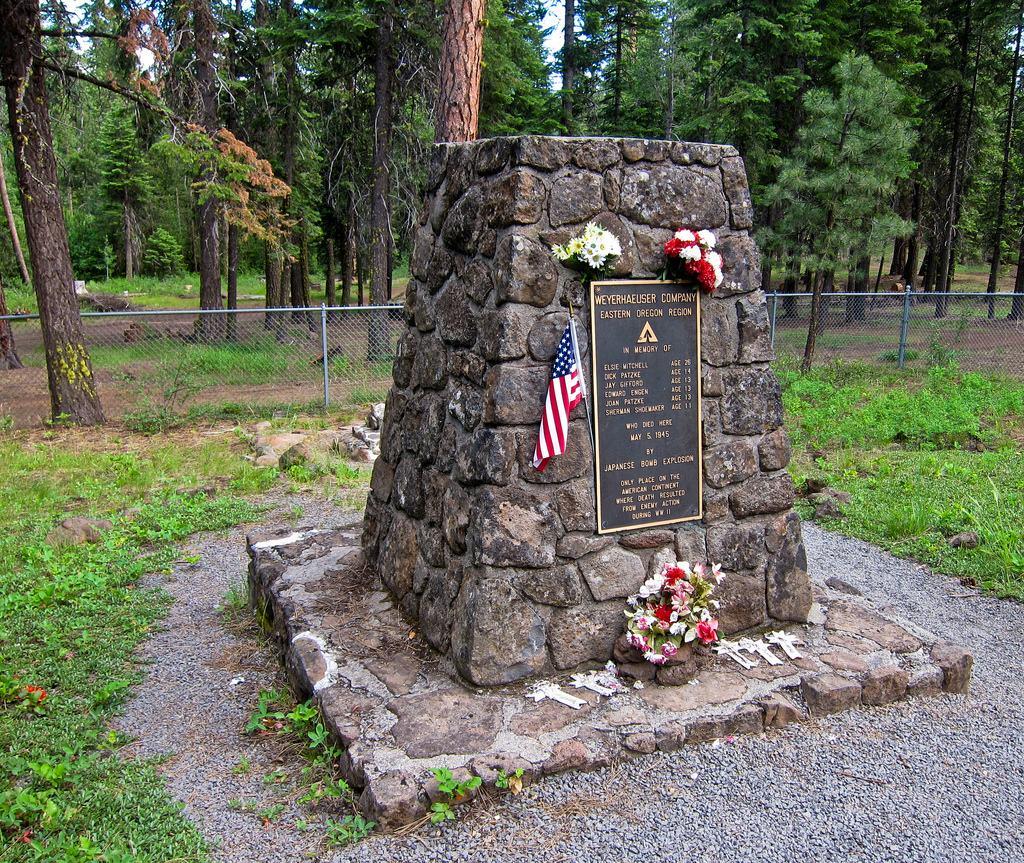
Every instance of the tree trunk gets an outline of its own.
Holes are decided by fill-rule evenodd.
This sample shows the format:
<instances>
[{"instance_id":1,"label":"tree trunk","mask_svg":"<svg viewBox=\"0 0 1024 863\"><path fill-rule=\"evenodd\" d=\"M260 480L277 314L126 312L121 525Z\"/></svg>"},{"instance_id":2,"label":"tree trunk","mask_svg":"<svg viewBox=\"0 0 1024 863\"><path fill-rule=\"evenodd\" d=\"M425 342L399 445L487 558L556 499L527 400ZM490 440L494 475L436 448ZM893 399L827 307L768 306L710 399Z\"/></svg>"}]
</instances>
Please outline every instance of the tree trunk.
<instances>
[{"instance_id":1,"label":"tree trunk","mask_svg":"<svg viewBox=\"0 0 1024 863\"><path fill-rule=\"evenodd\" d=\"M615 25L614 71L613 82L613 132L618 134L621 118L622 88L621 76L623 35L622 12L622 4L618 3Z\"/></svg>"},{"instance_id":2,"label":"tree trunk","mask_svg":"<svg viewBox=\"0 0 1024 863\"><path fill-rule=\"evenodd\" d=\"M1 318L8 315L9 311L6 300L2 278L0 276L0 370L21 369L23 366L17 354L11 325L10 321Z\"/></svg>"},{"instance_id":3,"label":"tree trunk","mask_svg":"<svg viewBox=\"0 0 1024 863\"><path fill-rule=\"evenodd\" d=\"M1017 81L1019 72L1022 29L1024 29L1024 0L1020 1L1018 12L1014 58L1012 62L1006 122L1004 130L1002 161L997 202L997 210L993 234L993 249L989 276L986 291L989 295L987 315L990 320L995 316L994 294L996 290L1001 260L1001 248L1006 206L1006 194L1014 121Z\"/></svg>"},{"instance_id":4,"label":"tree trunk","mask_svg":"<svg viewBox=\"0 0 1024 863\"><path fill-rule=\"evenodd\" d=\"M129 196L126 195L123 204L123 236L125 260L125 278L130 281L135 277L137 270L136 239L138 234L134 206Z\"/></svg>"},{"instance_id":5,"label":"tree trunk","mask_svg":"<svg viewBox=\"0 0 1024 863\"><path fill-rule=\"evenodd\" d=\"M239 248L239 229L237 225L229 223L227 230L227 309L236 311L238 307L238 270ZM236 338L238 314L231 314L226 316L226 324L227 336L230 341Z\"/></svg>"},{"instance_id":6,"label":"tree trunk","mask_svg":"<svg viewBox=\"0 0 1024 863\"><path fill-rule=\"evenodd\" d=\"M267 309L279 309L283 304L282 296L284 289L282 284L283 254L279 248L268 243L265 247L265 263L266 305ZM265 319L265 328L273 330L278 341L282 341L284 336L284 312L267 312Z\"/></svg>"},{"instance_id":7,"label":"tree trunk","mask_svg":"<svg viewBox=\"0 0 1024 863\"><path fill-rule=\"evenodd\" d=\"M669 4L668 11L668 41L669 45L668 62L668 89L665 114L665 139L672 139L674 126L675 102L675 89L676 43L674 30L675 26L675 8L673 4Z\"/></svg>"},{"instance_id":8,"label":"tree trunk","mask_svg":"<svg viewBox=\"0 0 1024 863\"><path fill-rule=\"evenodd\" d=\"M388 0L381 9L377 32L375 64L375 110L372 172L373 182L370 220L371 272L370 303L375 306L385 304L388 298L389 282L389 248L391 243L390 172L389 156L392 130L393 37L394 15L393 0ZM367 359L372 362L385 360L389 352L387 311L371 312L368 335Z\"/></svg>"},{"instance_id":9,"label":"tree trunk","mask_svg":"<svg viewBox=\"0 0 1024 863\"><path fill-rule=\"evenodd\" d=\"M921 183L915 179L913 186L911 209L911 220L913 224L913 232L908 240L906 261L902 273L903 282L913 290L918 266L918 258L920 241L921 195Z\"/></svg>"},{"instance_id":10,"label":"tree trunk","mask_svg":"<svg viewBox=\"0 0 1024 863\"><path fill-rule=\"evenodd\" d=\"M354 204L350 193L345 222L341 226L341 246L340 250L341 258L341 268L342 290L341 305L349 307L352 303L354 245L354 219L355 213Z\"/></svg>"},{"instance_id":11,"label":"tree trunk","mask_svg":"<svg viewBox=\"0 0 1024 863\"><path fill-rule=\"evenodd\" d=\"M334 238L328 237L325 241L325 301L326 305L333 307L336 303L335 261L334 250Z\"/></svg>"},{"instance_id":12,"label":"tree trunk","mask_svg":"<svg viewBox=\"0 0 1024 863\"><path fill-rule=\"evenodd\" d=\"M195 74L200 102L202 126L209 135L215 133L218 128L216 78L214 65L216 28L209 0L192 0L192 11L196 65ZM199 203L198 214L200 245L200 309L215 310L223 308L221 292L220 243L220 206L213 196ZM199 337L204 340L220 338L224 332L224 321L221 315L201 315L198 322Z\"/></svg>"},{"instance_id":13,"label":"tree trunk","mask_svg":"<svg viewBox=\"0 0 1024 863\"><path fill-rule=\"evenodd\" d=\"M963 106L963 87L960 81L957 85L958 98L950 154L949 179L949 193L943 239L939 251L935 305L935 318L945 317L951 281L951 265L954 254L955 233L958 221L962 184L961 176L966 158L967 143L973 121L981 46L981 41L979 37L975 56L970 104L965 124L961 117ZM972 5L969 1L961 54L962 69L966 69L967 50L972 30Z\"/></svg>"},{"instance_id":14,"label":"tree trunk","mask_svg":"<svg viewBox=\"0 0 1024 863\"><path fill-rule=\"evenodd\" d=\"M1007 320L1016 321L1024 320L1024 232L1022 232L1019 246L1017 266L1014 288L1014 295L1012 299L1010 311L1007 316Z\"/></svg>"},{"instance_id":15,"label":"tree trunk","mask_svg":"<svg viewBox=\"0 0 1024 863\"><path fill-rule=\"evenodd\" d=\"M803 358L801 364L801 371L805 374L809 372L812 366L821 314L822 287L824 279L822 274L815 274L813 281L812 298L808 329Z\"/></svg>"},{"instance_id":16,"label":"tree trunk","mask_svg":"<svg viewBox=\"0 0 1024 863\"><path fill-rule=\"evenodd\" d=\"M2 149L0 149L0 200L2 204L14 253L16 258L23 283L27 286L31 285L31 279L24 256L7 187L5 171L2 156Z\"/></svg>"},{"instance_id":17,"label":"tree trunk","mask_svg":"<svg viewBox=\"0 0 1024 863\"><path fill-rule=\"evenodd\" d=\"M439 87L435 104L436 142L472 141L478 137L480 103L480 87L483 51L485 0L445 0L439 76Z\"/></svg>"},{"instance_id":18,"label":"tree trunk","mask_svg":"<svg viewBox=\"0 0 1024 863\"><path fill-rule=\"evenodd\" d=\"M0 75L3 81L26 234L33 265L33 284L38 304L44 345L53 420L89 425L104 422L74 289L72 268L58 185L43 67L34 59L42 57L39 0L13 0L0 5Z\"/></svg>"},{"instance_id":19,"label":"tree trunk","mask_svg":"<svg viewBox=\"0 0 1024 863\"><path fill-rule=\"evenodd\" d=\"M575 56L575 0L565 0L564 21L564 40L562 52L562 123L565 135L573 135L575 131L573 97L574 78L576 69Z\"/></svg>"}]
</instances>

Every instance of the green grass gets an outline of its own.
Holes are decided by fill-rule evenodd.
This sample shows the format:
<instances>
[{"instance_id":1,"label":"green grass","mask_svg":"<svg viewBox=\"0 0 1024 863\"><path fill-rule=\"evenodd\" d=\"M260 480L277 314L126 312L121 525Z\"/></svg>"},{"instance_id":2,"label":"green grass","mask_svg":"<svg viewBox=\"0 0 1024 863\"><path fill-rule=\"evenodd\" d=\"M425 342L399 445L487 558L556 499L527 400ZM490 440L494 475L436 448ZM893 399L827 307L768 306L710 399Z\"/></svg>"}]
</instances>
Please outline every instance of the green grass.
<instances>
[{"instance_id":1,"label":"green grass","mask_svg":"<svg viewBox=\"0 0 1024 863\"><path fill-rule=\"evenodd\" d=\"M126 741L108 730L108 721L141 675L131 653L165 611L169 599L164 591L137 586L144 573L167 569L175 559L175 542L199 530L225 528L252 518L256 510L240 496L262 490L275 480L275 472L255 470L230 450L231 436L182 436L161 439L99 437L94 433L63 432L35 438L12 436L0 439L5 476L0 492L0 515L6 528L0 538L0 774L0 831L6 847L2 860L94 860L117 861L193 860L204 856L203 840L166 793L152 764L116 755ZM45 542L46 531L70 513L111 518L113 525L98 544L53 548ZM33 712L16 695L28 683L45 688L48 698ZM223 490L213 496L186 490L212 483Z\"/></svg>"},{"instance_id":2,"label":"green grass","mask_svg":"<svg viewBox=\"0 0 1024 863\"><path fill-rule=\"evenodd\" d=\"M199 276L195 273L182 273L161 278L141 276L131 280L116 278L86 281L86 288L91 294L118 294L140 309L196 309L199 305ZM238 281L239 308L259 308L264 306L265 287L262 273L240 273ZM18 283L6 286L8 305L12 312L38 312L34 292ZM316 307L326 301L323 273L313 272L309 302ZM395 270L393 286L396 297L401 298L409 278L407 264ZM221 288L226 299L226 281ZM83 304L82 308L87 310L90 306ZM353 297L358 296L353 286Z\"/></svg>"},{"instance_id":3,"label":"green grass","mask_svg":"<svg viewBox=\"0 0 1024 863\"><path fill-rule=\"evenodd\" d=\"M827 521L829 527L876 544L901 556L910 557L1002 596L1024 599L1024 457L1020 445L1024 419L1024 382L961 372L947 366L920 372L885 370L857 364L835 363L803 376L785 367L780 370L788 426L796 450L791 470L799 485L810 475L822 477L832 486L849 492L853 498L842 519ZM948 537L969 529L977 532L981 541L977 549L949 548Z\"/></svg>"}]
</instances>

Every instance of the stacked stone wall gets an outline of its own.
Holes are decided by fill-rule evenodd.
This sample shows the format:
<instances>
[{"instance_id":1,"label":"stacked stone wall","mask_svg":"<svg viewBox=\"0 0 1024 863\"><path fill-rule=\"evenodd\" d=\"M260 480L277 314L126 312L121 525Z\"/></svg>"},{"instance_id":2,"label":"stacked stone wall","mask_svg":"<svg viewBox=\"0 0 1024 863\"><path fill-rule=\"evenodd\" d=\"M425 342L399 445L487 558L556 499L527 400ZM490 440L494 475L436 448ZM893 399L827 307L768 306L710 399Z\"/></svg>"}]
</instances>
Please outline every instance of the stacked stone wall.
<instances>
[{"instance_id":1,"label":"stacked stone wall","mask_svg":"<svg viewBox=\"0 0 1024 863\"><path fill-rule=\"evenodd\" d=\"M367 558L433 647L452 658L459 673L477 685L503 684L540 672L607 660L624 624L624 601L661 562L678 559L719 561L724 567L722 629L729 634L775 620L805 620L812 602L792 482L785 469L790 455L777 379L768 367L771 351L757 249L749 233L753 216L743 163L733 147L645 140L518 137L436 146L430 168L426 199L416 235L404 313L408 328L397 345L394 375L366 511L363 540ZM572 303L580 328L584 366L588 364L589 303L578 275L552 261L550 247L579 232L591 220L616 233L624 248L614 276L652 278L664 267L663 244L680 225L715 230L726 279L714 295L701 298L704 518L678 527L596 534L592 448L582 405L571 423L568 452L539 473L530 464L554 352Z\"/></svg>"}]
</instances>

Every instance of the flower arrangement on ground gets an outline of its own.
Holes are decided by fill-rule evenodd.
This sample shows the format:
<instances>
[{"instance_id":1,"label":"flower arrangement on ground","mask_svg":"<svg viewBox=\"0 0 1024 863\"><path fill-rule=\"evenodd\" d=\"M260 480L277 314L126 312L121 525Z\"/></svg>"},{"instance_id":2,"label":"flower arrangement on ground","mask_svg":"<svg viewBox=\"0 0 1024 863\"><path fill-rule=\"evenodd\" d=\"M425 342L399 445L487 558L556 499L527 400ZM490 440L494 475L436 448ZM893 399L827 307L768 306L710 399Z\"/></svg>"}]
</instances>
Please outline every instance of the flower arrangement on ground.
<instances>
[{"instance_id":1,"label":"flower arrangement on ground","mask_svg":"<svg viewBox=\"0 0 1024 863\"><path fill-rule=\"evenodd\" d=\"M710 294L722 283L723 279L721 255L715 249L717 240L715 234L709 230L696 230L688 228L680 228L665 244L664 249L670 265L676 261L680 263L684 271L694 275L702 287Z\"/></svg>"},{"instance_id":2,"label":"flower arrangement on ground","mask_svg":"<svg viewBox=\"0 0 1024 863\"><path fill-rule=\"evenodd\" d=\"M591 222L586 225L583 233L568 240L565 244L552 246L553 256L558 262L584 273L588 279L607 270L622 253L620 241L616 235L595 223Z\"/></svg>"},{"instance_id":3,"label":"flower arrangement on ground","mask_svg":"<svg viewBox=\"0 0 1024 863\"><path fill-rule=\"evenodd\" d=\"M700 563L678 562L665 565L642 585L637 594L627 599L627 642L636 650L642 652L645 660L656 665L662 665L674 659L684 647L697 643L709 645L717 641L719 601L713 596L723 577L718 563L709 568Z\"/></svg>"}]
</instances>

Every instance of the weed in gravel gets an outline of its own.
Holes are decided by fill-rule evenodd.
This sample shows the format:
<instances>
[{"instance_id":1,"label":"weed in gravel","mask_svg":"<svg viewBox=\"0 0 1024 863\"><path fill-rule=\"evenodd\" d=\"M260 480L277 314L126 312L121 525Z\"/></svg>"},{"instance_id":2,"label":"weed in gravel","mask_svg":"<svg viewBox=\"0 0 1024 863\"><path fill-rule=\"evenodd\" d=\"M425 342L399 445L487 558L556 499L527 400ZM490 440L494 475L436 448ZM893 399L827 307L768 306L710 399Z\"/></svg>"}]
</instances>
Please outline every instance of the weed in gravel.
<instances>
[{"instance_id":1,"label":"weed in gravel","mask_svg":"<svg viewBox=\"0 0 1024 863\"><path fill-rule=\"evenodd\" d=\"M342 847L359 842L368 837L375 826L375 822L366 820L360 814L350 814L336 820L329 818L325 819L326 833L326 842L333 847Z\"/></svg>"},{"instance_id":2,"label":"weed in gravel","mask_svg":"<svg viewBox=\"0 0 1024 863\"><path fill-rule=\"evenodd\" d=\"M455 818L454 805L467 801L474 790L479 788L482 783L481 777L474 776L462 781L456 780L451 770L447 768L433 768L432 773L437 783L439 792L444 795L444 799L432 803L429 816L431 823L436 825Z\"/></svg>"}]
</instances>

